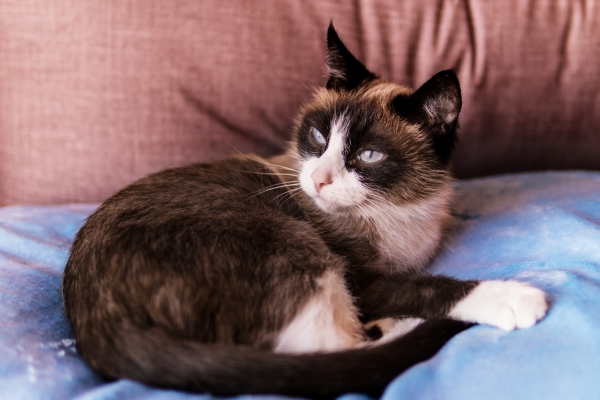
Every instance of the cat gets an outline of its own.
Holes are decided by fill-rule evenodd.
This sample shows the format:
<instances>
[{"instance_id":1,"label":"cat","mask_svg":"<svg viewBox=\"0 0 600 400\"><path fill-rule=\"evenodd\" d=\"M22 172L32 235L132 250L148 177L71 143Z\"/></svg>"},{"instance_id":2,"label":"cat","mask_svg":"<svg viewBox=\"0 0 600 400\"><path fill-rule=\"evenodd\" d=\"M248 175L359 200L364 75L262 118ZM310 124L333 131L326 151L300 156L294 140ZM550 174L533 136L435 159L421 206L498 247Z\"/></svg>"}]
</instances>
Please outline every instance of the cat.
<instances>
[{"instance_id":1,"label":"cat","mask_svg":"<svg viewBox=\"0 0 600 400\"><path fill-rule=\"evenodd\" d=\"M267 159L252 155L236 155L208 164L199 164L158 172L126 187L107 200L90 216L76 236L64 273L63 294L66 314L74 330L78 352L98 374L110 379L127 378L156 386L216 394L271 393L312 397L333 397L350 391L379 395L391 379L413 365L431 357L456 334L479 322L508 330L531 327L545 315L549 304L544 291L516 281L462 281L423 272L438 250L450 220L449 205L452 195L450 164L457 137L457 123L462 104L459 82L453 71L441 71L415 91L384 80L371 72L351 54L330 24L327 34L328 81L300 111L289 148L284 154Z\"/></svg>"}]
</instances>

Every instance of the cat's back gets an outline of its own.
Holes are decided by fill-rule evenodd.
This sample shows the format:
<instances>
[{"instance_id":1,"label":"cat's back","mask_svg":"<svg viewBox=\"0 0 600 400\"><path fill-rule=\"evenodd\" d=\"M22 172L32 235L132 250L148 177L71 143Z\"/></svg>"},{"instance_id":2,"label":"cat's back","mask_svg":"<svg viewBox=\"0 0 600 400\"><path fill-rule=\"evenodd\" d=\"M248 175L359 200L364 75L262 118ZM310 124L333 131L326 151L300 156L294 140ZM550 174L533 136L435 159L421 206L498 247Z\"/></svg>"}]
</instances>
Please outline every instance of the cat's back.
<instances>
[{"instance_id":1,"label":"cat's back","mask_svg":"<svg viewBox=\"0 0 600 400\"><path fill-rule=\"evenodd\" d=\"M162 326L172 334L206 342L268 344L274 333L287 323L314 288L314 278L324 272L329 250L305 219L304 213L274 172L258 159L233 157L210 164L201 164L163 171L143 179L120 191L104 203L88 220L77 236L64 275L63 293L67 312L76 329L86 329L86 324L100 326L105 321L129 320L140 326Z\"/></svg>"},{"instance_id":2,"label":"cat's back","mask_svg":"<svg viewBox=\"0 0 600 400\"><path fill-rule=\"evenodd\" d=\"M197 164L158 172L140 180L122 190L107 200L89 220L103 220L106 224L128 220L142 220L146 216L152 216L146 223L158 223L165 220L176 219L178 224L182 222L179 218L190 219L191 215L197 218L209 218L217 214L222 218L227 215L253 213L257 210L270 209L281 211L299 220L306 219L301 209L276 174L258 157L236 156L205 164ZM95 218L100 214L103 218Z\"/></svg>"}]
</instances>

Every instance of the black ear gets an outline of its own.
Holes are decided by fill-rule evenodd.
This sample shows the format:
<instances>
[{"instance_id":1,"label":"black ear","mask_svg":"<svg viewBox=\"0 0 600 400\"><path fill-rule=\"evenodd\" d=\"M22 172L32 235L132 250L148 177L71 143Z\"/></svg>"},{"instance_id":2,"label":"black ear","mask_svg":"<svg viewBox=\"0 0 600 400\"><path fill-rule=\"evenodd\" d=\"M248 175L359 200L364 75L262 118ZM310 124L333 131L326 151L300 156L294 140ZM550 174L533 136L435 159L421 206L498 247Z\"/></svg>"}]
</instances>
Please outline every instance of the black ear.
<instances>
[{"instance_id":1,"label":"black ear","mask_svg":"<svg viewBox=\"0 0 600 400\"><path fill-rule=\"evenodd\" d=\"M331 22L327 34L327 42L326 63L329 69L330 76L326 86L327 89L340 90L352 90L369 81L376 78L374 74L367 70L366 67L353 56L340 39Z\"/></svg>"},{"instance_id":2,"label":"black ear","mask_svg":"<svg viewBox=\"0 0 600 400\"><path fill-rule=\"evenodd\" d=\"M441 161L445 164L449 162L451 154L457 140L456 132L458 123L458 117L462 104L461 93L458 78L452 70L444 70L435 75L410 96L400 95L393 100L392 105L397 113L411 122L419 124L430 134L437 154Z\"/></svg>"}]
</instances>

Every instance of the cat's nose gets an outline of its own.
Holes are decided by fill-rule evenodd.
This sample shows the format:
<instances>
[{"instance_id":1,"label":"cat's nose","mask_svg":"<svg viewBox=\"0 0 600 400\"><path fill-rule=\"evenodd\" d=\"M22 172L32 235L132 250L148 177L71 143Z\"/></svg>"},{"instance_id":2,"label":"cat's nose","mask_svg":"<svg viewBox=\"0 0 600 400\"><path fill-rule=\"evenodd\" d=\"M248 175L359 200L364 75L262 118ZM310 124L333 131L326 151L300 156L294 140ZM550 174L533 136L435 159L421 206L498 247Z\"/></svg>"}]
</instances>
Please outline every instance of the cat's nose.
<instances>
[{"instance_id":1,"label":"cat's nose","mask_svg":"<svg viewBox=\"0 0 600 400\"><path fill-rule=\"evenodd\" d=\"M315 189L319 193L325 185L332 183L332 178L330 173L324 169L316 168L311 175Z\"/></svg>"}]
</instances>

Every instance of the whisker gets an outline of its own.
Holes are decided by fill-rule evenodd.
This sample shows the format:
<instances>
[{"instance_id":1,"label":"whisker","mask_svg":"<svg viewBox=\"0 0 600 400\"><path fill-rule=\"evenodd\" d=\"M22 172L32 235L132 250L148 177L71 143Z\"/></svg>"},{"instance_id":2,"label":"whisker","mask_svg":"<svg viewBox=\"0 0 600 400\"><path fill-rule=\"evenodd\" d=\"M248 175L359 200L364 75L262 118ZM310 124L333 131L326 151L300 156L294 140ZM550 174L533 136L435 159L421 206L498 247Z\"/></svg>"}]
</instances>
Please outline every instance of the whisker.
<instances>
[{"instance_id":1,"label":"whisker","mask_svg":"<svg viewBox=\"0 0 600 400\"><path fill-rule=\"evenodd\" d=\"M270 167L279 168L298 173L300 173L300 170L293 168L277 164L274 164L267 161L263 159L257 160L252 157L249 155L241 152L234 147L230 143L230 145L234 150L238 152L238 154L246 158L260 163Z\"/></svg>"},{"instance_id":2,"label":"whisker","mask_svg":"<svg viewBox=\"0 0 600 400\"><path fill-rule=\"evenodd\" d=\"M245 156L246 156L246 154L237 149L230 141L226 139L226 143L238 154Z\"/></svg>"},{"instance_id":3,"label":"whisker","mask_svg":"<svg viewBox=\"0 0 600 400\"><path fill-rule=\"evenodd\" d=\"M302 190L302 188L300 187L298 188L291 189L286 192L280 194L276 196L273 200L276 200L284 196L289 196L289 198L293 198L295 193L296 193Z\"/></svg>"},{"instance_id":4,"label":"whisker","mask_svg":"<svg viewBox=\"0 0 600 400\"><path fill-rule=\"evenodd\" d=\"M262 163L269 166L276 168L280 168L291 171L295 172L300 173L301 171L297 169L277 164L270 163L265 160L261 160Z\"/></svg>"},{"instance_id":5,"label":"whisker","mask_svg":"<svg viewBox=\"0 0 600 400\"><path fill-rule=\"evenodd\" d=\"M289 176L296 177L299 175L295 174L284 173L266 172L259 172L247 170L238 170L238 172L255 174L258 175L280 176Z\"/></svg>"},{"instance_id":6,"label":"whisker","mask_svg":"<svg viewBox=\"0 0 600 400\"><path fill-rule=\"evenodd\" d=\"M299 79L295 77L293 79L300 83L303 86L313 95L315 95L317 92L318 88L314 87L311 88L304 83L304 82Z\"/></svg>"},{"instance_id":7,"label":"whisker","mask_svg":"<svg viewBox=\"0 0 600 400\"><path fill-rule=\"evenodd\" d=\"M389 200L382 196L378 194L374 193L370 193L369 196L371 196L375 199L377 199L385 203L386 204L391 205L395 205L389 201Z\"/></svg>"},{"instance_id":8,"label":"whisker","mask_svg":"<svg viewBox=\"0 0 600 400\"><path fill-rule=\"evenodd\" d=\"M295 182L280 183L268 186L262 189L253 195L247 198L246 201L247 201L255 197L270 191L280 189L286 189L290 186L297 186L301 185L299 181L297 183Z\"/></svg>"}]
</instances>

